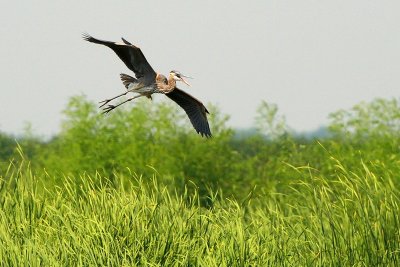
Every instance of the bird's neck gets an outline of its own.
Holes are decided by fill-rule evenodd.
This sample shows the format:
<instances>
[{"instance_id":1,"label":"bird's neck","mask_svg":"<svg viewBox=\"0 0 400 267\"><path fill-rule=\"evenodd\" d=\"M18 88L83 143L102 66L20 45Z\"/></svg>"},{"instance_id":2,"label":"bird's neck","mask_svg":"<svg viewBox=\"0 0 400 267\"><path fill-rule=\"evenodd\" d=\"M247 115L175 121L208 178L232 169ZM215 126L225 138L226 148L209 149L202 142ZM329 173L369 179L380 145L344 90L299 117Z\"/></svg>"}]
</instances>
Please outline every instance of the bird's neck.
<instances>
[{"instance_id":1,"label":"bird's neck","mask_svg":"<svg viewBox=\"0 0 400 267\"><path fill-rule=\"evenodd\" d=\"M170 75L167 81L168 81L167 86L169 90L173 90L175 88L176 84L176 80Z\"/></svg>"},{"instance_id":2,"label":"bird's neck","mask_svg":"<svg viewBox=\"0 0 400 267\"><path fill-rule=\"evenodd\" d=\"M159 89L165 93L168 93L174 90L176 85L176 80L170 75L167 80L167 83L165 83L161 86L159 86Z\"/></svg>"},{"instance_id":3,"label":"bird's neck","mask_svg":"<svg viewBox=\"0 0 400 267\"><path fill-rule=\"evenodd\" d=\"M157 74L156 79L157 88L162 92L164 93L168 93L175 89L176 84L176 80L170 75L168 78L168 79L164 76L160 74Z\"/></svg>"}]
</instances>

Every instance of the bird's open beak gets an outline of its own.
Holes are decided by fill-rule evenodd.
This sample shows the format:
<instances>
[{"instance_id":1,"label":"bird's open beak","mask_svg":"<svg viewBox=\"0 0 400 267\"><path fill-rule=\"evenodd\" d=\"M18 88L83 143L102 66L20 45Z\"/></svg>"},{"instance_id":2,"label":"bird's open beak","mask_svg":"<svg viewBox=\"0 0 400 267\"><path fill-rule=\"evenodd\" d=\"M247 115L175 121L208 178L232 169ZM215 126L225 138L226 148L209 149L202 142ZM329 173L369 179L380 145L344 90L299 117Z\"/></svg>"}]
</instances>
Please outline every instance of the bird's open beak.
<instances>
[{"instance_id":1,"label":"bird's open beak","mask_svg":"<svg viewBox=\"0 0 400 267\"><path fill-rule=\"evenodd\" d=\"M184 78L183 80L183 77L188 78L193 78L188 76L182 75L181 74L180 80L186 84L186 85L191 86Z\"/></svg>"},{"instance_id":2,"label":"bird's open beak","mask_svg":"<svg viewBox=\"0 0 400 267\"><path fill-rule=\"evenodd\" d=\"M189 86L191 86L188 82L181 77L180 80L184 83Z\"/></svg>"}]
</instances>

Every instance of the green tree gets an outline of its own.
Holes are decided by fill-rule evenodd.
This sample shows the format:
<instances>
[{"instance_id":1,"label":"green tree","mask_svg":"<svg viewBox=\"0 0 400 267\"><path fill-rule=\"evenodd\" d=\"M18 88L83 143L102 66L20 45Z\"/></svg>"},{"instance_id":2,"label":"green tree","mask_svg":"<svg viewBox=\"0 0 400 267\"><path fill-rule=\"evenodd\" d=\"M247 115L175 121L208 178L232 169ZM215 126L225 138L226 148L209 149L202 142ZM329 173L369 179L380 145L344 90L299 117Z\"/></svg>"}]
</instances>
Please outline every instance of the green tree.
<instances>
[{"instance_id":1,"label":"green tree","mask_svg":"<svg viewBox=\"0 0 400 267\"><path fill-rule=\"evenodd\" d=\"M278 105L269 103L263 100L257 109L257 114L255 119L256 127L259 133L264 135L268 138L272 140L276 139L288 132L288 127L286 123L286 118L278 113Z\"/></svg>"},{"instance_id":2,"label":"green tree","mask_svg":"<svg viewBox=\"0 0 400 267\"><path fill-rule=\"evenodd\" d=\"M399 136L400 132L400 104L399 100L394 98L390 99L386 99L378 98L368 103L364 102L356 105L349 110L342 110L332 113L329 117L331 121L329 128L332 133L340 137L351 137L361 138L373 136Z\"/></svg>"},{"instance_id":3,"label":"green tree","mask_svg":"<svg viewBox=\"0 0 400 267\"><path fill-rule=\"evenodd\" d=\"M0 132L0 161L5 161L9 159L13 153L15 146L15 139L11 136L2 132Z\"/></svg>"}]
</instances>

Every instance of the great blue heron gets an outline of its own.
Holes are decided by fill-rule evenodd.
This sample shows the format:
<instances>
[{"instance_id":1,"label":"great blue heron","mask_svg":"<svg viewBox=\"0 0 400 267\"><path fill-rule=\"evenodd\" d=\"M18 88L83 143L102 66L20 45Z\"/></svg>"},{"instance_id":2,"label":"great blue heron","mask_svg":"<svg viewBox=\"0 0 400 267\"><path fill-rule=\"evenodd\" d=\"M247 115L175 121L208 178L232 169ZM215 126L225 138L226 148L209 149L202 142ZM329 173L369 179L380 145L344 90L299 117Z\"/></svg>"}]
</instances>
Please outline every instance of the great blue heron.
<instances>
[{"instance_id":1,"label":"great blue heron","mask_svg":"<svg viewBox=\"0 0 400 267\"><path fill-rule=\"evenodd\" d=\"M114 97L100 102L100 108L103 107L104 114L127 102L140 97L145 96L151 99L152 93L159 93L164 94L175 102L184 109L190 120L195 130L202 136L211 137L211 133L207 118L208 111L204 105L198 100L192 96L176 87L176 82L181 81L190 86L184 78L190 78L177 71L170 71L168 78L161 74L154 71L146 59L140 48L134 45L122 38L123 43L119 43L108 41L100 40L93 37L88 34L83 34L84 40L95 43L104 45L112 49L131 71L135 73L136 79L126 74L120 74L121 79L127 90L126 92ZM130 92L138 94L116 105L107 104L115 99L125 95Z\"/></svg>"}]
</instances>

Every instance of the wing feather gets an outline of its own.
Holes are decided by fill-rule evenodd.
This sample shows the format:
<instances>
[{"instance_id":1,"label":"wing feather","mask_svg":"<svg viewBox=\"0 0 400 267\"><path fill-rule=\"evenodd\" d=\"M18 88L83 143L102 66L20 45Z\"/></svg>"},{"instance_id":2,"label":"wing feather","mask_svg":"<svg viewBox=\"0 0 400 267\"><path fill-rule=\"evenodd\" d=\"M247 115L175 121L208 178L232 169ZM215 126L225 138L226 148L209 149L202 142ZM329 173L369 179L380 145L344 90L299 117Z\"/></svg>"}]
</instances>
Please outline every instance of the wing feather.
<instances>
[{"instance_id":1,"label":"wing feather","mask_svg":"<svg viewBox=\"0 0 400 267\"><path fill-rule=\"evenodd\" d=\"M135 73L136 78L144 78L150 82L154 81L156 74L151 66L146 59L140 48L130 43L122 38L124 43L119 43L101 40L97 39L93 37L88 34L83 34L83 39L90 42L104 45L112 49L117 55L125 64L127 67Z\"/></svg>"},{"instance_id":2,"label":"wing feather","mask_svg":"<svg viewBox=\"0 0 400 267\"><path fill-rule=\"evenodd\" d=\"M184 109L197 133L198 133L202 136L210 137L212 136L207 118L208 111L204 105L198 100L189 94L177 88L165 95L175 102Z\"/></svg>"}]
</instances>

